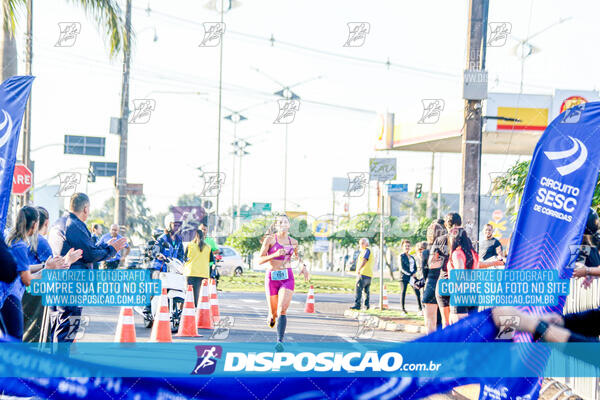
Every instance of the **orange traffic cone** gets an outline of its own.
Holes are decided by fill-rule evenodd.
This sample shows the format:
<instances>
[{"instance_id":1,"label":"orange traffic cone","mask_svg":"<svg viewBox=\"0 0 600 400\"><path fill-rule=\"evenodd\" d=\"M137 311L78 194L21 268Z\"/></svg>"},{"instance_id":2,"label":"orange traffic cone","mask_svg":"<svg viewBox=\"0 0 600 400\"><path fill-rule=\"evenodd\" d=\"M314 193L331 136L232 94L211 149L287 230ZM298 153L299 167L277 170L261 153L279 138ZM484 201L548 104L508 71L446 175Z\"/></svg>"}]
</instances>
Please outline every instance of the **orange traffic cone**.
<instances>
[{"instance_id":1,"label":"orange traffic cone","mask_svg":"<svg viewBox=\"0 0 600 400\"><path fill-rule=\"evenodd\" d=\"M383 309L389 309L389 305L388 301L387 290L386 285L384 285L383 290Z\"/></svg>"},{"instance_id":2,"label":"orange traffic cone","mask_svg":"<svg viewBox=\"0 0 600 400\"><path fill-rule=\"evenodd\" d=\"M315 307L314 288L312 284L309 289L309 290L306 302L305 311L307 313L314 313L315 311Z\"/></svg>"},{"instance_id":3,"label":"orange traffic cone","mask_svg":"<svg viewBox=\"0 0 600 400\"><path fill-rule=\"evenodd\" d=\"M209 301L212 318L214 322L218 322L220 318L219 306L218 301L217 295L216 280L214 279L210 279L210 297Z\"/></svg>"},{"instance_id":4,"label":"orange traffic cone","mask_svg":"<svg viewBox=\"0 0 600 400\"><path fill-rule=\"evenodd\" d=\"M196 316L194 302L193 285L188 285L183 309L179 326L178 332L175 336L188 337L198 337Z\"/></svg>"},{"instance_id":5,"label":"orange traffic cone","mask_svg":"<svg viewBox=\"0 0 600 400\"><path fill-rule=\"evenodd\" d=\"M208 279L203 279L201 289L201 295L200 293L201 300L198 304L197 313L197 327L203 329L214 329L211 313L209 301L209 292Z\"/></svg>"},{"instance_id":6,"label":"orange traffic cone","mask_svg":"<svg viewBox=\"0 0 600 400\"><path fill-rule=\"evenodd\" d=\"M114 340L114 342L127 343L136 343L136 336L134 320L132 307L121 307L117 328Z\"/></svg>"},{"instance_id":7,"label":"orange traffic cone","mask_svg":"<svg viewBox=\"0 0 600 400\"><path fill-rule=\"evenodd\" d=\"M155 317L152 329L150 341L153 342L172 342L171 326L169 310L168 303L167 290L163 287L162 292L160 299L160 306L159 311Z\"/></svg>"}]
</instances>

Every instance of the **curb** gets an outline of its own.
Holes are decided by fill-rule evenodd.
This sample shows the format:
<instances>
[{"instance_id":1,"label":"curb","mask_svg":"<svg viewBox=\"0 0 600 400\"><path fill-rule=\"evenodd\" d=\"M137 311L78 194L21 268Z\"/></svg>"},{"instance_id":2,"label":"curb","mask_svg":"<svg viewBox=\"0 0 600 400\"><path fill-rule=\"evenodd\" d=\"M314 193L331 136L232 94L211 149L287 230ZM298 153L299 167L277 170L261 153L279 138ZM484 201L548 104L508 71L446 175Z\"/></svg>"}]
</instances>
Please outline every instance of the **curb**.
<instances>
[{"instance_id":1,"label":"curb","mask_svg":"<svg viewBox=\"0 0 600 400\"><path fill-rule=\"evenodd\" d=\"M400 331L410 333L419 333L426 334L426 328L423 326L414 325L410 324L403 324L391 321L387 321L378 317L362 313L358 311L352 310L344 310L344 316L350 318L355 319L359 319L361 316L366 317L370 317L375 319L378 329L389 331Z\"/></svg>"}]
</instances>

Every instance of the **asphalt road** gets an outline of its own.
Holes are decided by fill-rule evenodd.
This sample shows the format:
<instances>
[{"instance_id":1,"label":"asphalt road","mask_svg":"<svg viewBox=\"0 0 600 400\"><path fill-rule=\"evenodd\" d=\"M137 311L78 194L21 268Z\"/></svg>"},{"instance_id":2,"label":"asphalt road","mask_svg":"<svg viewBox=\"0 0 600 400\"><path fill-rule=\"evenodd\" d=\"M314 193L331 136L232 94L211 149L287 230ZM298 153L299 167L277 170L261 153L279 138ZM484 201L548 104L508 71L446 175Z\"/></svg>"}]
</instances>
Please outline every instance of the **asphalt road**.
<instances>
[{"instance_id":1,"label":"asphalt road","mask_svg":"<svg viewBox=\"0 0 600 400\"><path fill-rule=\"evenodd\" d=\"M419 336L414 334L366 329L361 329L359 337L359 322L345 317L343 313L353 302L353 294L322 294L316 293L316 313L310 314L304 312L306 294L295 294L288 312L288 322L285 340L291 342L340 342L373 341L392 342L409 341ZM204 337L198 338L179 338L173 337L174 341L197 341L216 340L238 342L268 342L276 340L276 331L266 325L267 305L264 293L228 292L219 292L220 314L232 323L228 330L224 329L219 332L219 338L210 338L212 330L198 330ZM114 340L119 311L119 307L85 307L83 312L84 320L82 324L85 330L78 341L85 342L105 342ZM150 329L144 328L142 317L134 312L137 340L141 342L148 341L150 336ZM390 297L391 308L399 308L399 295ZM416 310L415 300L409 297L409 310ZM370 298L373 305L377 304L378 296L374 295Z\"/></svg>"}]
</instances>

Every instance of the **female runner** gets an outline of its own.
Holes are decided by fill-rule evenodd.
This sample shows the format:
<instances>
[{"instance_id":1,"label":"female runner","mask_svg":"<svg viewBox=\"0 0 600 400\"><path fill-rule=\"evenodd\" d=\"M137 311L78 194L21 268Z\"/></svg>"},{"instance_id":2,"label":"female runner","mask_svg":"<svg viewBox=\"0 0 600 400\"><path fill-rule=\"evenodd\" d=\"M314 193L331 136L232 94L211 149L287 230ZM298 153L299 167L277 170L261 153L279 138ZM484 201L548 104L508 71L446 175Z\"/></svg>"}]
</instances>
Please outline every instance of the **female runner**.
<instances>
[{"instance_id":1,"label":"female runner","mask_svg":"<svg viewBox=\"0 0 600 400\"><path fill-rule=\"evenodd\" d=\"M287 322L287 310L291 302L294 291L294 277L291 265L291 260L294 255L302 266L300 271L304 276L305 281L309 281L309 274L304 263L300 259L298 255L298 241L289 236L290 221L286 215L280 215L274 223L275 233L271 234L271 228L263 242L259 260L259 264L269 263L265 278L265 288L269 309L268 324L272 329L277 323L277 351L283 351L283 339Z\"/></svg>"}]
</instances>

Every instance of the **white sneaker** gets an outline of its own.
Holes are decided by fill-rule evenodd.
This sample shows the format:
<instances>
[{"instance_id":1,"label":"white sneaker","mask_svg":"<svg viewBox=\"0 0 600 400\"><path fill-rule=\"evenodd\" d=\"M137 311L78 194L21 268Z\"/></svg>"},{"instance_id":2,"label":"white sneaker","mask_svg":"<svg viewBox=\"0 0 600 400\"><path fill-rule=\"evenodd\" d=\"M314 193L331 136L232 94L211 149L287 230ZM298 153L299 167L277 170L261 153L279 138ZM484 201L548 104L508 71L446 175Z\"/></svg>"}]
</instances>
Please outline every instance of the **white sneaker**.
<instances>
[{"instance_id":1,"label":"white sneaker","mask_svg":"<svg viewBox=\"0 0 600 400\"><path fill-rule=\"evenodd\" d=\"M423 312L422 311L418 311L417 315L419 316L423 316Z\"/></svg>"},{"instance_id":2,"label":"white sneaker","mask_svg":"<svg viewBox=\"0 0 600 400\"><path fill-rule=\"evenodd\" d=\"M403 311L400 313L401 318L402 317L403 317L407 316L407 313Z\"/></svg>"}]
</instances>

